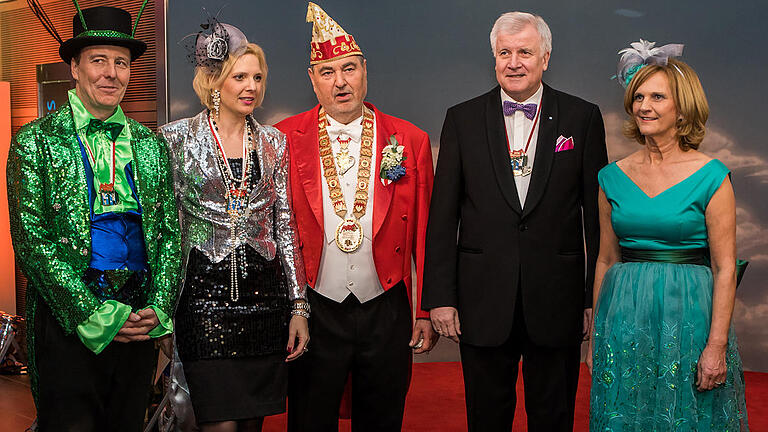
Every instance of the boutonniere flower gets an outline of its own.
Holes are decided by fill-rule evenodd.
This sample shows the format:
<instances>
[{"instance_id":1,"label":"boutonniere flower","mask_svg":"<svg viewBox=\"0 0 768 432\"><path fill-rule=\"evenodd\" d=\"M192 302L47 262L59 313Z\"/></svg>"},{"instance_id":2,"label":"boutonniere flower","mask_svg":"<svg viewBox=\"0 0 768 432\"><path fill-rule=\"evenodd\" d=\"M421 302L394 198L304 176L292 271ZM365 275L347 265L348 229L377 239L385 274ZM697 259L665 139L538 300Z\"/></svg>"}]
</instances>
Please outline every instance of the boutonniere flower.
<instances>
[{"instance_id":1,"label":"boutonniere flower","mask_svg":"<svg viewBox=\"0 0 768 432\"><path fill-rule=\"evenodd\" d=\"M402 164L407 158L403 155L404 146L400 145L399 144L394 134L389 137L389 143L382 151L382 160L380 170L380 176L382 184L386 186L395 181L396 181L406 174L406 169Z\"/></svg>"}]
</instances>

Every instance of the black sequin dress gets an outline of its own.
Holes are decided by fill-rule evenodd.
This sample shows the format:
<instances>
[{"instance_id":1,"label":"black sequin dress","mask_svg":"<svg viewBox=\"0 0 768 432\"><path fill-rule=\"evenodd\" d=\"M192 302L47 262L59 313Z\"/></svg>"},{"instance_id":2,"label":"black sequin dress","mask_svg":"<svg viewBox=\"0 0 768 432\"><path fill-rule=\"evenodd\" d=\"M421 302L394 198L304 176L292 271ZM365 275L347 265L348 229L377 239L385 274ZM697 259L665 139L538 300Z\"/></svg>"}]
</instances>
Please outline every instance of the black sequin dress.
<instances>
[{"instance_id":1,"label":"black sequin dress","mask_svg":"<svg viewBox=\"0 0 768 432\"><path fill-rule=\"evenodd\" d=\"M231 261L229 255L215 264L196 248L191 249L186 268L186 277L176 314L176 344L190 391L193 406L198 423L245 419L284 412L287 387L287 372L285 362L290 307L287 282L279 255L268 261L247 244L243 244L235 252L246 264L237 269L239 280L239 299L234 303L231 298ZM229 159L230 166L234 177L239 178L242 172L242 159ZM258 163L253 163L250 184L256 184L261 176ZM254 152L250 160L258 161Z\"/></svg>"}]
</instances>

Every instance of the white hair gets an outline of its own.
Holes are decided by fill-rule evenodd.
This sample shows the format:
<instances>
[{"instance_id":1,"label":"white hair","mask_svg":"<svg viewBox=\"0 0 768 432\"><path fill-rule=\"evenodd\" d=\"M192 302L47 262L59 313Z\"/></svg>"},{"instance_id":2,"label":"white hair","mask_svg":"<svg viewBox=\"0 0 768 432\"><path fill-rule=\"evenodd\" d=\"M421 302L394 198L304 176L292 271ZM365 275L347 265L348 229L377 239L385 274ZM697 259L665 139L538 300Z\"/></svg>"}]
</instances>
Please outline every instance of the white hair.
<instances>
[{"instance_id":1,"label":"white hair","mask_svg":"<svg viewBox=\"0 0 768 432\"><path fill-rule=\"evenodd\" d=\"M516 34L523 30L526 26L531 25L536 29L540 37L541 43L541 48L544 53L551 53L552 47L552 37L550 29L544 19L537 15L523 12L509 12L501 15L496 21L490 33L490 41L494 57L496 54L496 44L497 38L500 33L511 35Z\"/></svg>"}]
</instances>

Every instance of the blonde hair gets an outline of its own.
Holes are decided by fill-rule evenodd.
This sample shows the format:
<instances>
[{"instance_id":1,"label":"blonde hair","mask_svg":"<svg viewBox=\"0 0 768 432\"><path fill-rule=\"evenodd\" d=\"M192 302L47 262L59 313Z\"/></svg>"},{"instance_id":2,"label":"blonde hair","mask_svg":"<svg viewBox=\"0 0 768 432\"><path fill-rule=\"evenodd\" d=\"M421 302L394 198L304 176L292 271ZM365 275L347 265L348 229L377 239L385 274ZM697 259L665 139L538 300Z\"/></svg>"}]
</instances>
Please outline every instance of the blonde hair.
<instances>
[{"instance_id":1,"label":"blonde hair","mask_svg":"<svg viewBox=\"0 0 768 432\"><path fill-rule=\"evenodd\" d=\"M236 56L228 55L222 64L221 68L212 73L210 69L198 66L195 70L195 75L193 81L193 88L200 100L201 104L209 109L213 109L212 91L221 86L233 68L235 64L242 56L250 54L256 56L262 70L264 85L259 100L256 101L256 107L261 106L266 90L266 80L268 70L265 55L261 47L254 43L248 43L245 50L240 55Z\"/></svg>"},{"instance_id":2,"label":"blonde hair","mask_svg":"<svg viewBox=\"0 0 768 432\"><path fill-rule=\"evenodd\" d=\"M667 78L671 92L679 117L675 125L680 148L684 151L698 148L706 133L705 125L709 114L709 107L704 91L697 74L691 67L682 61L670 58L667 65L648 65L641 68L634 76L627 87L624 97L624 106L626 113L631 117L624 122L623 132L626 137L645 145L645 137L641 134L633 115L633 108L634 96L638 88L652 76L658 72L664 73Z\"/></svg>"}]
</instances>

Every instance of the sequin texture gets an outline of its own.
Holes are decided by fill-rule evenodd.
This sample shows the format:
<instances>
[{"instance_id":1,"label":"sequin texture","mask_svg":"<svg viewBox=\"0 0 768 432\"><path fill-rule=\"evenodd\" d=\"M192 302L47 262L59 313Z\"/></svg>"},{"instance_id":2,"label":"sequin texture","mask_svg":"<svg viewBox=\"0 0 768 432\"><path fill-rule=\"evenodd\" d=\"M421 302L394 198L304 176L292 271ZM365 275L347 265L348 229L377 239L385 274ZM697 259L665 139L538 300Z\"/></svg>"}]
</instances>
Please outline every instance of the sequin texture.
<instances>
[{"instance_id":1,"label":"sequin texture","mask_svg":"<svg viewBox=\"0 0 768 432\"><path fill-rule=\"evenodd\" d=\"M240 295L237 301L232 301L230 271L231 261L228 256L214 264L196 248L191 249L187 264L187 272L176 315L176 342L181 361L195 361L203 359L246 357L275 353L283 350L287 341L290 304L287 298L287 281L278 255L269 262L247 244L238 247L232 253L237 254L239 266L237 273ZM248 176L248 184L256 185L262 176L256 153L251 151ZM242 178L242 158L230 158L229 163L234 178Z\"/></svg>"},{"instance_id":2,"label":"sequin texture","mask_svg":"<svg viewBox=\"0 0 768 432\"><path fill-rule=\"evenodd\" d=\"M33 324L37 302L41 299L47 303L66 334L70 334L102 304L82 280L90 261L90 212L84 166L70 107L66 105L56 111L22 127L12 141L7 165L8 193L11 232L17 261L28 280L26 321ZM142 223L149 267L153 274L146 300L170 315L175 304L180 268L179 228L168 158L164 147L150 130L129 118L128 125L132 133L131 145L136 165L135 174L137 193L143 207ZM34 394L37 380L34 366L34 332L29 328L30 369ZM163 240L155 240L161 232Z\"/></svg>"},{"instance_id":3,"label":"sequin texture","mask_svg":"<svg viewBox=\"0 0 768 432\"><path fill-rule=\"evenodd\" d=\"M735 332L731 328L726 355L727 375L724 385L701 393L696 387L697 363L706 343L710 317L699 310L700 305L711 303L712 277L709 268L703 266L665 263L617 263L606 273L600 295L595 323L590 430L594 432L614 431L745 432L749 430L744 395L744 380Z\"/></svg>"},{"instance_id":4,"label":"sequin texture","mask_svg":"<svg viewBox=\"0 0 768 432\"><path fill-rule=\"evenodd\" d=\"M207 121L208 111L204 110L194 117L176 121L160 127L160 132L167 142L171 155L176 197L179 204L182 230L182 269L188 269L187 261L191 248L197 248L213 263L220 263L234 248L247 244L269 262L278 255L282 262L288 285L288 298L292 300L306 297L305 288L306 284L303 260L297 244L295 222L290 206L289 173L288 166L289 158L285 136L273 127L260 125L249 115L261 177L250 193L247 217L240 218L239 236L233 245L230 239L230 217L226 211L226 189L222 175L216 161L217 149Z\"/></svg>"},{"instance_id":5,"label":"sequin texture","mask_svg":"<svg viewBox=\"0 0 768 432\"><path fill-rule=\"evenodd\" d=\"M176 343L180 357L183 362L207 359L249 357L284 351L287 341L290 304L287 298L287 285L279 255L269 262L248 245L242 245L236 253L244 253L246 263L245 276L240 279L240 297L236 303L230 300L230 259L224 259L218 263L213 263L197 249L191 250L188 262L187 276L176 314Z\"/></svg>"}]
</instances>

